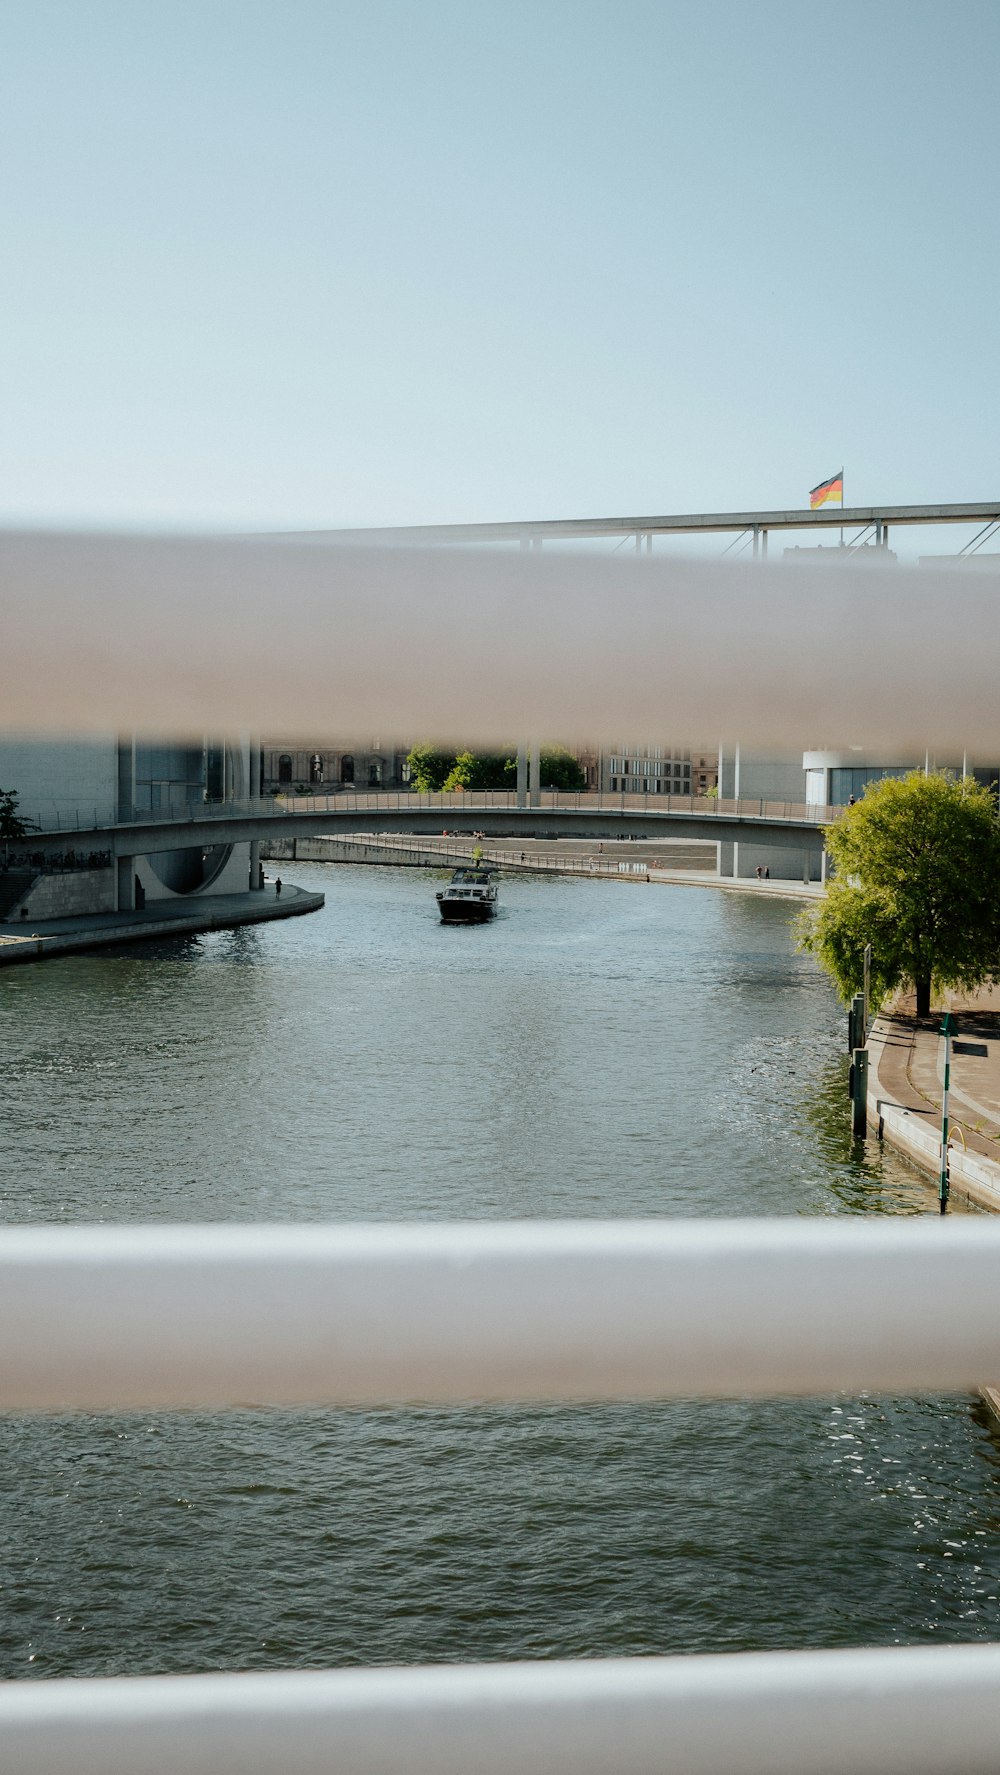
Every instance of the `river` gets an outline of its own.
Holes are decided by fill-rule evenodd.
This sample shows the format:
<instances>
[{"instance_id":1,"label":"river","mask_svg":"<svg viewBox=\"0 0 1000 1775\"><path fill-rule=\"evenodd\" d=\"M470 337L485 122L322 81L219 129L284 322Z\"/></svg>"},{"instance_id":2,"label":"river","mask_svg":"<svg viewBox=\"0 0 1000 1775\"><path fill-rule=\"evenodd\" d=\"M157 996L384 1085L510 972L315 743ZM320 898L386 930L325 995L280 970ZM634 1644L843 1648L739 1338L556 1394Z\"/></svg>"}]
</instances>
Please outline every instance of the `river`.
<instances>
[{"instance_id":1,"label":"river","mask_svg":"<svg viewBox=\"0 0 1000 1775\"><path fill-rule=\"evenodd\" d=\"M441 927L429 872L297 864L293 879L328 893L324 911L306 918L0 972L2 1215L7 1222L277 1220L934 1212L933 1192L898 1156L850 1140L842 1011L812 961L793 949L790 902L679 886L525 878L504 883L502 915L488 927ZM0 1677L870 1644L1000 1638L1000 1436L977 1400L838 1399L807 1403L166 1415L0 1420Z\"/></svg>"}]
</instances>

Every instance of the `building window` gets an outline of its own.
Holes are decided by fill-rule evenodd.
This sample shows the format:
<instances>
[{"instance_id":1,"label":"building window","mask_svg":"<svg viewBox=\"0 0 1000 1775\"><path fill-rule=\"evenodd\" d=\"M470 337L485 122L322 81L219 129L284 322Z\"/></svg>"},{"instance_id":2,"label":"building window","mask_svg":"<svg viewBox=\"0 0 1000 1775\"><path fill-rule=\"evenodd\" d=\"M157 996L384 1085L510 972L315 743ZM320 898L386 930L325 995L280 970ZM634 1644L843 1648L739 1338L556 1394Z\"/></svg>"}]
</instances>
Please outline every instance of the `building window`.
<instances>
[{"instance_id":1,"label":"building window","mask_svg":"<svg viewBox=\"0 0 1000 1775\"><path fill-rule=\"evenodd\" d=\"M292 780L292 760L290 755L280 755L278 761L278 780L279 784L290 784Z\"/></svg>"},{"instance_id":2,"label":"building window","mask_svg":"<svg viewBox=\"0 0 1000 1775\"><path fill-rule=\"evenodd\" d=\"M347 754L341 758L340 779L342 784L353 784L355 780L355 768L353 755Z\"/></svg>"},{"instance_id":3,"label":"building window","mask_svg":"<svg viewBox=\"0 0 1000 1775\"><path fill-rule=\"evenodd\" d=\"M377 788L381 786L381 763L378 761L371 761L369 765L368 782L370 788Z\"/></svg>"}]
</instances>

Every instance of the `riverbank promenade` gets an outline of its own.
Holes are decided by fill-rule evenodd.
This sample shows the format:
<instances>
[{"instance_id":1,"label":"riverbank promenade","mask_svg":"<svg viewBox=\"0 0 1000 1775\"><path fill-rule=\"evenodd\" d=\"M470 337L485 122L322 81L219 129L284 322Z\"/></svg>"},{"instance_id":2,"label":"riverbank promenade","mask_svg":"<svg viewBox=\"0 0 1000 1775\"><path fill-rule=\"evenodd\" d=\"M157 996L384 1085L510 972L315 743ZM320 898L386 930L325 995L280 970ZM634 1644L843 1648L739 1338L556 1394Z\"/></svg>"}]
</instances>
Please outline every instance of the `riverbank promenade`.
<instances>
[{"instance_id":1,"label":"riverbank promenade","mask_svg":"<svg viewBox=\"0 0 1000 1775\"><path fill-rule=\"evenodd\" d=\"M720 876L714 862L716 847L710 843L652 839L643 844L627 841L594 842L576 839L501 838L482 843L475 832L423 837L418 834L385 834L360 830L345 835L327 834L297 838L278 837L261 847L263 856L283 864L309 860L327 863L446 869L482 861L509 875L554 875L714 888L729 892L756 892L770 897L798 900L823 898L823 884L744 876Z\"/></svg>"},{"instance_id":2,"label":"riverbank promenade","mask_svg":"<svg viewBox=\"0 0 1000 1775\"><path fill-rule=\"evenodd\" d=\"M256 892L157 902L141 910L73 916L41 921L28 926L0 921L0 967L135 941L194 934L302 915L322 908L326 896L284 883L280 895L276 894L273 882Z\"/></svg>"},{"instance_id":3,"label":"riverbank promenade","mask_svg":"<svg viewBox=\"0 0 1000 1775\"><path fill-rule=\"evenodd\" d=\"M900 995L890 1010L876 1017L869 1038L870 1064L868 1098L869 1133L881 1122L884 1134L934 1176L939 1170L945 1045L940 1031L946 1009L954 1016L949 1097L949 1170L951 1189L978 1206L1000 1213L1000 988L995 987L973 994L945 993L941 1008L927 1019L916 1019L913 995Z\"/></svg>"}]
</instances>

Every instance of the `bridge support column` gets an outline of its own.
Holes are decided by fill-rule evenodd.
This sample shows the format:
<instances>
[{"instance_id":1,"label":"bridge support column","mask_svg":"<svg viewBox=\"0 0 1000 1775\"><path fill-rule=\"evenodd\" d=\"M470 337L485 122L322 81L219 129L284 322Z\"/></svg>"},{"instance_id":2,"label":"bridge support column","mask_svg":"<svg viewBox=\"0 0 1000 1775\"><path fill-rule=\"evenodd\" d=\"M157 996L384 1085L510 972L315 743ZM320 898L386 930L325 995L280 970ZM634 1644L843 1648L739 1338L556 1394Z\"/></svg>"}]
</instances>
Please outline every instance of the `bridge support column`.
<instances>
[{"instance_id":1,"label":"bridge support column","mask_svg":"<svg viewBox=\"0 0 1000 1775\"><path fill-rule=\"evenodd\" d=\"M540 746L534 741L530 749L529 772L529 804L533 807L541 807L540 760Z\"/></svg>"},{"instance_id":2,"label":"bridge support column","mask_svg":"<svg viewBox=\"0 0 1000 1775\"><path fill-rule=\"evenodd\" d=\"M134 856L118 856L117 861L116 906L119 912L132 911L136 909L135 885L136 881Z\"/></svg>"},{"instance_id":3,"label":"bridge support column","mask_svg":"<svg viewBox=\"0 0 1000 1775\"><path fill-rule=\"evenodd\" d=\"M135 809L135 744L134 737L130 735L121 735L117 743L117 818L119 822L127 822L132 820Z\"/></svg>"},{"instance_id":4,"label":"bridge support column","mask_svg":"<svg viewBox=\"0 0 1000 1775\"><path fill-rule=\"evenodd\" d=\"M516 804L518 808L526 808L528 804L528 755L527 746L523 744L518 746L517 757L516 790Z\"/></svg>"},{"instance_id":5,"label":"bridge support column","mask_svg":"<svg viewBox=\"0 0 1000 1775\"><path fill-rule=\"evenodd\" d=\"M251 802L259 801L261 794L261 770L262 760L260 736L250 733L249 740L248 796ZM257 891L263 888L262 871L260 857L261 844L259 840L251 840L249 848L249 891Z\"/></svg>"}]
</instances>

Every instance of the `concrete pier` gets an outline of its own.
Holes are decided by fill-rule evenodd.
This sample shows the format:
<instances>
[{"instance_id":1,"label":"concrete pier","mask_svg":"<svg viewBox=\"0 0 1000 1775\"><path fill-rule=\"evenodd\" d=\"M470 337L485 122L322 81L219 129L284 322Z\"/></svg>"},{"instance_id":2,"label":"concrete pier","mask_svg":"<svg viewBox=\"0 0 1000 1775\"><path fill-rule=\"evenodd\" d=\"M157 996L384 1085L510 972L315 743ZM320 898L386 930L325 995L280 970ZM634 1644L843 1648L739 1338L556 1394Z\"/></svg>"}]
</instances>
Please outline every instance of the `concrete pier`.
<instances>
[{"instance_id":1,"label":"concrete pier","mask_svg":"<svg viewBox=\"0 0 1000 1775\"><path fill-rule=\"evenodd\" d=\"M302 915L322 908L326 896L283 883L280 898L270 881L264 889L240 894L204 896L156 902L144 909L62 917L22 924L0 923L0 967L135 941L205 932Z\"/></svg>"}]
</instances>

